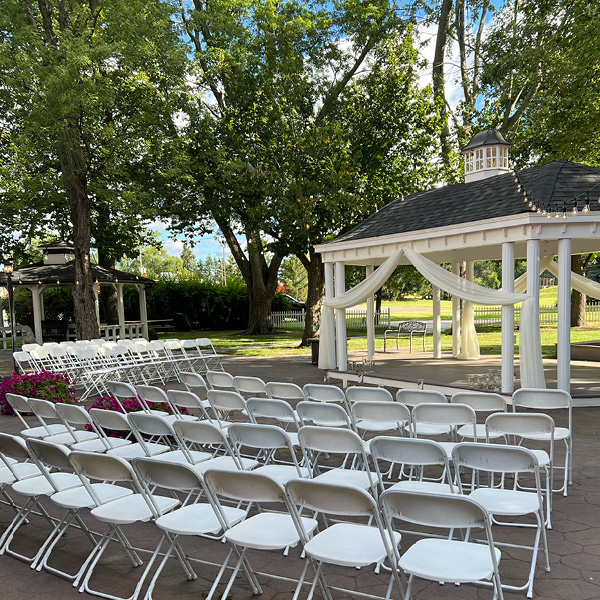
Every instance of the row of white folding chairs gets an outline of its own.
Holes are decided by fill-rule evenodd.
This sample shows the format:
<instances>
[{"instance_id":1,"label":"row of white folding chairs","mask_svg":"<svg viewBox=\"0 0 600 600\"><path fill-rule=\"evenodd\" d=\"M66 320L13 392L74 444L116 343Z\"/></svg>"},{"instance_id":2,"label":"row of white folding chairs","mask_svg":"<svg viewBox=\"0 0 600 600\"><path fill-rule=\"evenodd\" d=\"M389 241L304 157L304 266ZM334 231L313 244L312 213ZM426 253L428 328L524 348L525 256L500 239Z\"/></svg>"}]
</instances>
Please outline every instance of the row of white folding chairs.
<instances>
[{"instance_id":1,"label":"row of white folding chairs","mask_svg":"<svg viewBox=\"0 0 600 600\"><path fill-rule=\"evenodd\" d=\"M494 470L500 473L521 471L524 472L537 472L537 462L534 455L525 449L493 446L485 446L469 444L461 444L455 448L454 457L455 462L459 462L463 467L486 471ZM447 458L445 452L434 442L423 440L415 440L396 438L376 438L371 444L371 453L376 459L375 464L378 465L377 459L381 459L385 461L392 461L400 463L408 463L419 464L422 466L447 463ZM343 430L311 427L301 428L300 434L304 449L316 452L334 452L343 453L354 452L358 454L362 454L365 465L367 460L365 455L363 446L359 438L352 432ZM320 512L332 512L335 514L356 514L351 511L348 513L345 503L340 504L337 492L339 488L340 483L350 483L354 486L358 480L356 477L348 479L348 475L352 473L353 469L347 469L345 473L340 474L334 469L317 476L314 482L306 484L301 484L305 491L311 488L320 489L320 496L323 501L328 498L325 505L316 506L307 500L306 492L302 496L304 500L301 504L306 508L311 508ZM272 478L272 474L268 473L261 473L260 469L249 476L243 475L242 479L245 477L250 478L249 484L250 488L245 485L246 493L251 489L254 489L256 495L250 497L242 495L238 499L251 501L265 501L265 497L258 493L257 481L264 480L266 474L272 486L277 486L281 489L281 482L275 483ZM251 445L255 444L257 439L257 435L264 435L264 430L271 431L278 429L267 426L260 426L249 424L238 424L231 426L241 431L250 431L253 435L247 437L244 443ZM446 571L446 577L442 577L439 563L437 566L437 571L433 564L428 567L433 570L431 579L434 581L455 581L480 580L481 576L476 577L473 579L464 579L465 564L462 569L458 569L460 562L457 562L454 567L455 577L459 571L464 574L457 578L449 577ZM408 482L408 486L403 486L400 484L395 484L390 492L382 493L381 499L391 496L419 493L419 491L415 492L414 483ZM473 499L480 500L484 506L486 501L491 502L486 494L493 493L495 497L501 496L502 492L490 488L486 488L479 493L476 488L471 491ZM227 485L223 481L222 477L236 479L235 475L220 475L222 483L212 490L217 496L221 495L235 500L236 495L226 489ZM534 549L534 557L532 561L531 577L526 584L518 589L528 588L528 595L531 594L533 579L533 574L535 567L535 556L540 535L544 536L544 531L539 532L539 526ZM456 520L457 514L452 515L454 520L444 521L444 511L438 511L436 518L440 520L437 524L443 526L461 528L460 522ZM71 577L75 579L78 584L81 582L82 590L92 591L87 587L87 583L91 574L92 566L82 583L82 579L85 569L79 571L78 573ZM400 559L399 563L402 568L402 559L397 554L393 560L388 553L384 553L381 557L379 561L375 560L363 561L353 566L365 566L374 562L380 562L387 557L394 565L394 560ZM52 550L53 545L48 549L47 547L44 554L40 554L41 549L33 560L37 560L40 567L47 566L47 558ZM538 515L538 522L543 522L542 513L543 508L539 499L540 495L539 476L537 476L537 486L538 510L531 511ZM265 547L264 543L269 536L274 533L268 529L265 529L269 518L262 517L263 521L260 528L263 536L263 548ZM429 488L427 495L418 497L418 502L426 504L433 502L437 502L437 495L432 495ZM170 486L165 484L165 478L159 481L148 478L148 473L142 478L146 483L169 488ZM114 519L113 524L119 520L116 511L119 506L113 506L111 510L97 511L97 513L104 513L105 520L111 513ZM447 561L451 556L455 556L454 552L459 552L462 550L455 544L446 548L451 553L445 555L444 557ZM424 548L420 548L418 553L416 549L413 553L417 556L411 556L411 560L405 559L405 566L410 564L418 556L424 557L423 552ZM63 524L56 527L54 540L60 537L69 523ZM448 502L448 507L466 505L462 499ZM90 457L91 464L102 464L111 461L108 459L94 459ZM160 466L154 463L146 466L152 472L161 471ZM111 478L107 476L107 470L104 465L101 471L103 475L97 479L104 481ZM189 521L185 521L186 526L185 531L189 534L196 534L195 530L189 526ZM281 544L281 548L294 544L294 539L285 538L287 541ZM181 470L181 466L176 467L171 464L171 476ZM176 423L176 427L192 426L192 424L180 421ZM94 475L90 471L89 466L85 468L85 475L94 479ZM423 505L421 508L421 517L413 522L417 522L424 523ZM389 523L391 516L402 517L399 514L393 515L388 514L383 523ZM380 516L375 512L370 512L366 512L377 521ZM452 482L448 480L449 490L442 490L443 493L452 492ZM319 584L326 587L325 581L320 579L318 573L315 577L319 580ZM227 595L235 577L232 578L224 595ZM491 539L491 530L489 530L489 519L488 519L486 532ZM232 542L236 537L230 534L229 538L226 534L225 538ZM338 545L341 538L339 531L336 531ZM432 458L432 450L437 452L437 459ZM363 483L360 487L364 489L368 486L363 484L367 480L363 477ZM151 584L152 589L158 575L158 571ZM352 538L359 534L359 529L352 533ZM410 570L405 568L406 572L411 576L411 581L413 573ZM124 465L121 461L119 468L122 474ZM383 487L383 478L379 476L380 485ZM427 545L430 552L433 550L429 541ZM469 552L479 552L474 548L469 548ZM307 545L306 550L308 555L311 556L309 547ZM216 581L210 593L212 594L216 588ZM516 501L513 493L512 499L513 507ZM207 479L210 479L211 473L210 470L207 475ZM280 520L279 525L279 533L282 533ZM115 534L116 530L112 529L111 537ZM306 542L309 536L300 539ZM370 497L361 492L363 498ZM371 530L371 536L375 535L375 531ZM389 539L396 539L396 536L392 535ZM131 414L129 418L134 419L135 415ZM363 507L359 512L365 514ZM368 469L363 475L369 475ZM440 561L440 556L436 556L436 560ZM281 436L286 434L279 430ZM119 460L111 457L113 462ZM474 522L470 525L477 526L477 523ZM149 418L148 414L140 416L145 417ZM380 474L380 470L377 466L377 473ZM501 589L498 587L498 593L501 594ZM237 567L243 564L239 561ZM148 572L146 570L142 580ZM495 583L498 585L499 581L496 579ZM158 460L162 462L161 458L159 455ZM336 551L333 547L330 552ZM72 514L70 519L74 518L74 514ZM421 568L421 575L423 575L423 569ZM528 494L522 494L523 498ZM209 510L205 506L203 510ZM257 429L262 431L258 434ZM439 501L441 505L445 502ZM171 551L175 545L172 544ZM198 475L197 469L195 472L198 477ZM164 522L170 519L163 519ZM339 546L337 552L339 553L340 549ZM512 493L509 489L507 493ZM386 539L383 535L381 539ZM140 581L137 591L139 591ZM167 469L163 468L165 473ZM358 475L355 469L355 475ZM203 478L199 476L200 481ZM514 508L512 515L514 517ZM241 547L247 547L242 544ZM546 566L548 566L546 557ZM193 424L198 426L201 424ZM372 500L370 504L374 504ZM407 520L411 522L411 518ZM207 532L199 532L198 534ZM397 539L399 542L399 534ZM314 546L319 544L311 544ZM530 501L529 506L532 505ZM387 590L390 591L391 587Z\"/></svg>"}]
</instances>

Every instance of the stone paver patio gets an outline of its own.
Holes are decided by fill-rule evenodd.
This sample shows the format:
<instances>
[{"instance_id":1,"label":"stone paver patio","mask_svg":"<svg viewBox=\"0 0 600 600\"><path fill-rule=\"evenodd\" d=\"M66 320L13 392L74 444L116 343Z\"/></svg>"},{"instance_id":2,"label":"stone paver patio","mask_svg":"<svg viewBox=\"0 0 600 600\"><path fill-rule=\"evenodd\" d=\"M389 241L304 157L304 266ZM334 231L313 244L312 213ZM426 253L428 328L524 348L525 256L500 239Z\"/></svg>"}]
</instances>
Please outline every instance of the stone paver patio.
<instances>
[{"instance_id":1,"label":"stone paver patio","mask_svg":"<svg viewBox=\"0 0 600 600\"><path fill-rule=\"evenodd\" d=\"M536 573L534 597L542 599L581 600L600 598L600 408L576 408L574 412L574 482L567 497L554 494L553 529L548 532L551 572L546 574L540 565ZM45 572L33 572L26 563L3 555L0 559L0 598L10 600L47 598L67 600L83 597L68 581ZM266 358L228 357L226 367L233 374L254 375L270 381L292 381L298 384L323 381L323 372L312 366L308 356ZM171 559L163 572L154 593L156 600L198 599L207 593L218 567L195 565L199 580L187 582L177 562ZM93 583L106 591L121 595L130 594L139 571L123 561L120 549L116 546L105 555ZM329 584L376 594L384 594L388 576L375 575L370 568L360 570L331 568L326 571ZM456 586L416 581L413 596L418 600L445 598L459 600L491 598L491 590L468 585ZM278 553L250 553L250 561L256 570L294 578L299 576L303 563L296 547L287 558ZM89 543L79 531L70 531L52 555L57 566L72 564L76 569L89 551ZM505 549L501 565L503 583L514 583L526 578L530 553L521 550ZM48 532L48 522L34 516L30 523L20 529L15 540L15 550L35 551ZM182 546L193 557L217 563L226 556L227 546L215 540L183 539ZM159 538L159 532L153 524L126 526L124 530L135 547L153 550ZM295 583L260 577L264 599L292 597ZM534 532L494 528L496 540L516 542L530 539ZM232 600L252 598L252 593L244 577L238 577L231 593ZM16 418L2 416L0 420L0 431L17 433L20 428ZM8 506L0 506L0 532L4 529L14 514ZM557 425L566 425L566 414L552 413ZM525 598L525 592L505 592L506 599ZM98 532L104 528L88 517L87 522ZM334 598L352 598L353 594L336 592ZM406 548L411 542L410 536L405 536L402 547ZM558 462L562 460L562 448L559 449ZM392 598L400 598L395 590Z\"/></svg>"}]
</instances>

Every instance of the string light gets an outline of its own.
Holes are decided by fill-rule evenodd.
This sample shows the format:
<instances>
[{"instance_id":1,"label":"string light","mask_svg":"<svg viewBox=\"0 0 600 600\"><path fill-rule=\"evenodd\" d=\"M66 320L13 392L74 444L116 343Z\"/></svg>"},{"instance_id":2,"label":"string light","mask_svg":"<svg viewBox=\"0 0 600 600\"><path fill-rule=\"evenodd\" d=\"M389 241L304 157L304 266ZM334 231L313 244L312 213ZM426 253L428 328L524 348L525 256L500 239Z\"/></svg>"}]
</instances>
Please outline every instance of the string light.
<instances>
[{"instance_id":1,"label":"string light","mask_svg":"<svg viewBox=\"0 0 600 600\"><path fill-rule=\"evenodd\" d=\"M556 204L555 209L555 219L559 219L560 218L560 214L558 204Z\"/></svg>"},{"instance_id":2,"label":"string light","mask_svg":"<svg viewBox=\"0 0 600 600\"><path fill-rule=\"evenodd\" d=\"M590 197L589 192L586 192L586 198L584 207L582 210L583 213L586 213L590 211Z\"/></svg>"},{"instance_id":3,"label":"string light","mask_svg":"<svg viewBox=\"0 0 600 600\"><path fill-rule=\"evenodd\" d=\"M563 207L562 220L566 220L567 218L567 213L566 204L563 203Z\"/></svg>"}]
</instances>

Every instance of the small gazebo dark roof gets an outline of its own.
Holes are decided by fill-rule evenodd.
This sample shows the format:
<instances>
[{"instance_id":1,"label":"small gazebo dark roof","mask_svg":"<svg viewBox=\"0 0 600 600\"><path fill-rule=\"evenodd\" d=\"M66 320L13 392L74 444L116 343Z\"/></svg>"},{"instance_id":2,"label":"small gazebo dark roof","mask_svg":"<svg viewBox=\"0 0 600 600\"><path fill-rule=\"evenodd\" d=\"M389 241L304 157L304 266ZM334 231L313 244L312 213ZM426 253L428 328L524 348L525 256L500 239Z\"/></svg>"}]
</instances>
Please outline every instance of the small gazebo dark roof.
<instances>
[{"instance_id":1,"label":"small gazebo dark roof","mask_svg":"<svg viewBox=\"0 0 600 600\"><path fill-rule=\"evenodd\" d=\"M365 239L484 220L531 212L531 208L523 200L523 192L519 192L513 174L507 173L477 181L452 185L414 193L388 204L351 230L335 238L334 242ZM519 179L524 189L537 205L562 210L564 205L569 212L573 205L573 198L577 198L579 210L584 206L587 192L595 188L590 205L590 211L600 211L600 205L597 201L600 184L600 169L577 163L565 161L556 161L517 172Z\"/></svg>"},{"instance_id":2,"label":"small gazebo dark roof","mask_svg":"<svg viewBox=\"0 0 600 600\"><path fill-rule=\"evenodd\" d=\"M75 261L70 261L64 264L48 265L40 262L14 269L13 275L13 285L17 286L21 285L26 286L43 284L50 285L73 285L75 281ZM93 281L99 284L112 283L153 285L156 281L133 274L92 264L91 268ZM0 274L0 282L6 282L5 274Z\"/></svg>"},{"instance_id":3,"label":"small gazebo dark roof","mask_svg":"<svg viewBox=\"0 0 600 600\"><path fill-rule=\"evenodd\" d=\"M509 146L511 145L503 136L501 132L495 129L491 129L485 131L479 132L473 136L466 146L462 150L463 152L484 146L499 145L504 145Z\"/></svg>"}]
</instances>

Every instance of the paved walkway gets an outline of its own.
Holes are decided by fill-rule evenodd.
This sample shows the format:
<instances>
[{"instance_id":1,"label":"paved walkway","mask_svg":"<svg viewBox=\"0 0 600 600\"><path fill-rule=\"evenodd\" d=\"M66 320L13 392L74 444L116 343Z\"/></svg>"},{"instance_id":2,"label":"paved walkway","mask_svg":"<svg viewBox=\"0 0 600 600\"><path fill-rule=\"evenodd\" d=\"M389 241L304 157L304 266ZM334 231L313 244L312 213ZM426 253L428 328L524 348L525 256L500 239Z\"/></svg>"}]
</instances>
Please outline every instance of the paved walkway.
<instances>
[{"instance_id":1,"label":"paved walkway","mask_svg":"<svg viewBox=\"0 0 600 600\"><path fill-rule=\"evenodd\" d=\"M600 598L600 418L600 408L579 408L574 411L575 446L574 481L567 497L554 495L553 530L548 532L551 572L538 568L536 573L535 598L554 600L594 600ZM74 600L83 598L67 581L45 572L33 572L27 564L8 556L0 556L0 599L5 600ZM255 375L267 380L290 381L299 384L323 381L323 373L310 363L307 356L266 358L227 357L227 369L234 374ZM153 595L156 600L199 600L206 594L217 571L216 567L197 565L198 580L187 583L176 561L169 561ZM139 572L124 562L116 546L103 560L93 584L115 594L128 595ZM387 577L375 575L370 567L363 569L327 568L327 580L335 585L376 594L384 594ZM491 590L467 585L458 586L416 582L414 600L445 599L454 600L491 599ZM287 558L276 552L250 553L250 560L258 571L297 578L303 565L296 547ZM89 544L78 531L70 531L53 554L57 566L67 564L78 566L89 551ZM501 573L504 583L515 583L514 577L525 578L530 553L514 549L503 550ZM15 549L34 553L48 530L48 523L34 516L29 524L21 528L15 541ZM224 557L227 547L220 542L202 539L185 539L182 545L190 556L217 563ZM152 523L124 527L134 546L149 550L154 548L160 536ZM293 596L294 583L260 577L265 599L289 599ZM495 529L495 539L514 542L530 539L532 531ZM232 600L245 600L253 597L245 578L239 577L230 596ZM0 420L0 430L15 433L20 429L16 418L2 416ZM7 506L0 506L0 531L4 530L13 513ZM525 593L506 592L506 600L525 599ZM566 414L554 414L558 425L565 425ZM335 598L353 598L352 593L336 593ZM413 540L406 535L401 547L406 548ZM89 524L97 530L103 529L89 517ZM392 598L399 600L399 593L395 591Z\"/></svg>"}]
</instances>

